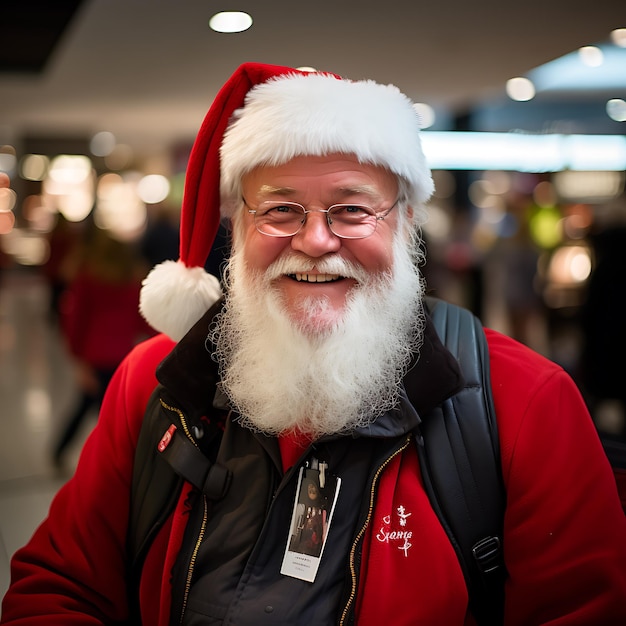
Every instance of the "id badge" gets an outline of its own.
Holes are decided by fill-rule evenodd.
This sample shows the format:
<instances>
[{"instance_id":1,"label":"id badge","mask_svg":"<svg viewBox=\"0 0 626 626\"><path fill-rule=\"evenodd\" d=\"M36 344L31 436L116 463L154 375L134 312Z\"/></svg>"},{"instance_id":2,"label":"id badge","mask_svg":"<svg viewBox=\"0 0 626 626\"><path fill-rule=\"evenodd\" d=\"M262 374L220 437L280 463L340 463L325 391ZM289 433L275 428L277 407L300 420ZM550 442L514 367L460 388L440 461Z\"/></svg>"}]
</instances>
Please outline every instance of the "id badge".
<instances>
[{"instance_id":1,"label":"id badge","mask_svg":"<svg viewBox=\"0 0 626 626\"><path fill-rule=\"evenodd\" d=\"M314 582L322 556L330 528L341 482L340 478L326 474L323 463L321 469L301 467L299 475L288 540L280 572L284 575L310 582ZM318 465L314 460L314 466Z\"/></svg>"}]
</instances>

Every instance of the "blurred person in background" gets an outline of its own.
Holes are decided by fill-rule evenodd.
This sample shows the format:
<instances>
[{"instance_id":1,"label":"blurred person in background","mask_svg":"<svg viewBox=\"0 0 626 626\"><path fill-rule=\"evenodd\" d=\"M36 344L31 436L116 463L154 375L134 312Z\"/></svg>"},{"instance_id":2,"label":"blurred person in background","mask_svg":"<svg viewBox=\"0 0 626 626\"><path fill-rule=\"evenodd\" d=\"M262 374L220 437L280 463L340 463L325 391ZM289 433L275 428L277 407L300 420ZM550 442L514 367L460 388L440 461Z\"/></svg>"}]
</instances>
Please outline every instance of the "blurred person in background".
<instances>
[{"instance_id":1,"label":"blurred person in background","mask_svg":"<svg viewBox=\"0 0 626 626\"><path fill-rule=\"evenodd\" d=\"M48 257L42 267L42 273L48 284L49 290L49 315L52 322L58 323L60 319L60 305L62 297L76 270L75 263L84 233L84 224L71 222L58 212L55 224L47 237L49 249Z\"/></svg>"},{"instance_id":2,"label":"blurred person in background","mask_svg":"<svg viewBox=\"0 0 626 626\"><path fill-rule=\"evenodd\" d=\"M179 211L175 211L173 207L165 202L160 204L149 207L149 215L147 228L140 241L140 252L151 268L167 260L177 260L180 242L179 238L180 216ZM221 278L223 274L224 261L228 257L229 245L228 230L222 224L217 232L213 247L210 252L205 265L205 271Z\"/></svg>"},{"instance_id":3,"label":"blurred person in background","mask_svg":"<svg viewBox=\"0 0 626 626\"><path fill-rule=\"evenodd\" d=\"M148 221L146 229L140 240L139 249L150 268L167 260L174 260L178 259L179 241L179 223L180 217L179 212L167 203L162 203L148 206Z\"/></svg>"},{"instance_id":4,"label":"blurred person in background","mask_svg":"<svg viewBox=\"0 0 626 626\"><path fill-rule=\"evenodd\" d=\"M74 274L65 287L59 305L61 332L74 363L79 394L76 405L67 418L62 432L53 449L53 461L56 466L61 466L64 454L75 438L86 417L99 406L106 388L117 366L136 344L155 333L139 313L139 293L146 270L134 244L118 240L108 232L92 224L81 246L74 250Z\"/></svg>"},{"instance_id":5,"label":"blurred person in background","mask_svg":"<svg viewBox=\"0 0 626 626\"><path fill-rule=\"evenodd\" d=\"M580 363L582 382L593 415L599 422L600 429L626 443L626 325L624 321L626 309L626 224L612 224L592 236L595 262L588 284L586 297L581 314L583 337L583 348ZM618 412L610 424L603 422L600 417L603 407L609 406L612 402L616 403ZM626 208L623 204L622 211Z\"/></svg>"}]
</instances>

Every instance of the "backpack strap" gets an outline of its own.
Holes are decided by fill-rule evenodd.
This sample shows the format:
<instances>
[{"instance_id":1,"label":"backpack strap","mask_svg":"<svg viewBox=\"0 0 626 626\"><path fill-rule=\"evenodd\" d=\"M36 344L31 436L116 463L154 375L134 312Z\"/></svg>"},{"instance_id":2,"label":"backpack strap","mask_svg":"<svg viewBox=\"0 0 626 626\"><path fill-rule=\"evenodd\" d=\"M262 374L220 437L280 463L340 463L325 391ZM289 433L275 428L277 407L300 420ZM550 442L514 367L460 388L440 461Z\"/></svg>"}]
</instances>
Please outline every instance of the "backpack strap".
<instances>
[{"instance_id":1,"label":"backpack strap","mask_svg":"<svg viewBox=\"0 0 626 626\"><path fill-rule=\"evenodd\" d=\"M503 620L505 571L502 546L505 494L501 471L499 445L490 381L488 348L481 323L471 312L451 304L428 297L425 301L427 311L442 342L457 359L466 384L462 390L424 416L417 435L418 454L425 487L433 507L458 555L467 582L470 610L479 624L501 624ZM411 388L406 392L411 400Z\"/></svg>"},{"instance_id":2,"label":"backpack strap","mask_svg":"<svg viewBox=\"0 0 626 626\"><path fill-rule=\"evenodd\" d=\"M141 621L139 606L139 586L143 564L148 550L156 535L178 502L184 479L172 470L171 466L157 453L157 446L172 422L160 408L160 395L161 387L157 387L151 395L142 424L135 452L131 490L128 531L127 536L127 552L129 559L128 581L129 580L130 623L140 625Z\"/></svg>"}]
</instances>

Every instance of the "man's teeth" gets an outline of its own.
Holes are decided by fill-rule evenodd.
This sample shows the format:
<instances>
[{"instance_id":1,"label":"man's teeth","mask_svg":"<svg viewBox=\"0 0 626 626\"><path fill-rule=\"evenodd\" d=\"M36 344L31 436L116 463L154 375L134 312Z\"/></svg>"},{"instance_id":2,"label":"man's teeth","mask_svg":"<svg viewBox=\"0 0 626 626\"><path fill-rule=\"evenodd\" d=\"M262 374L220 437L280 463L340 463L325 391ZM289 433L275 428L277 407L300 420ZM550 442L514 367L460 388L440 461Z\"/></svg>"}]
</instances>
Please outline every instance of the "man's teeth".
<instances>
[{"instance_id":1,"label":"man's teeth","mask_svg":"<svg viewBox=\"0 0 626 626\"><path fill-rule=\"evenodd\" d=\"M334 274L315 274L297 273L292 275L297 281L302 282L308 282L317 283L330 282L338 280L341 278L340 275Z\"/></svg>"}]
</instances>

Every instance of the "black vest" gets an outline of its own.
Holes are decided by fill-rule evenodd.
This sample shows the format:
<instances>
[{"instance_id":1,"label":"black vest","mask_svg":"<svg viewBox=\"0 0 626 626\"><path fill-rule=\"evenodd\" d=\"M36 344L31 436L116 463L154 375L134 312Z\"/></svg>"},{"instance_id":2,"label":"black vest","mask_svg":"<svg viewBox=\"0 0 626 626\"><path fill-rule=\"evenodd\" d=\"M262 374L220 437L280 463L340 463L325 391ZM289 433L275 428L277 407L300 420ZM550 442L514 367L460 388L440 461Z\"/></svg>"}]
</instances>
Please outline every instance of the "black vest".
<instances>
[{"instance_id":1,"label":"black vest","mask_svg":"<svg viewBox=\"0 0 626 626\"><path fill-rule=\"evenodd\" d=\"M369 513L370 494L376 487L377 470L394 453L408 444L410 438L397 431L387 437L348 436L317 442L302 456L301 463L282 474L277 440L256 434L229 420L226 427L217 461L231 472L232 480L224 498L211 502L201 494L197 498L174 575L176 581L188 580L190 562L195 559L190 591L183 607L184 590L175 590L178 606L173 607L172 616L184 614L183 625L190 626L213 624L218 625L255 626L262 624L298 625L305 624L337 624L345 607L351 604L353 574L350 568L350 557L360 554L360 535ZM341 478L339 497L317 575L313 583L280 574L281 564L289 538L299 467L313 457L328 464L328 473ZM417 425L418 419L412 406L405 400L401 408L384 417L394 423Z\"/></svg>"}]
</instances>

